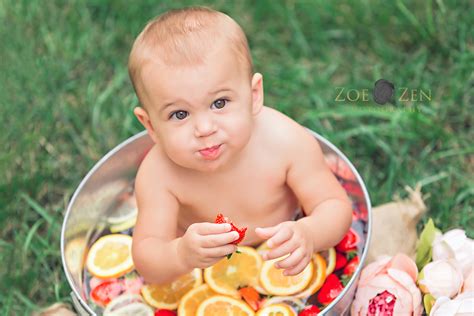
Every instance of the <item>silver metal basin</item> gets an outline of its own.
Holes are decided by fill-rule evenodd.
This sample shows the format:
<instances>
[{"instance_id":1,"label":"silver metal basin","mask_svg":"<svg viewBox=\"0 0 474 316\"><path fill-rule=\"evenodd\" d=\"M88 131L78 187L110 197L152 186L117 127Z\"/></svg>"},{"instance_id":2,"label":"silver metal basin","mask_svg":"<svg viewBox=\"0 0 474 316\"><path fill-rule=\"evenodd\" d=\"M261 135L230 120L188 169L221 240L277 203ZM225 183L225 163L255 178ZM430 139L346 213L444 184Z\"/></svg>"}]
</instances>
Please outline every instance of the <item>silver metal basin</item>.
<instances>
[{"instance_id":1,"label":"silver metal basin","mask_svg":"<svg viewBox=\"0 0 474 316\"><path fill-rule=\"evenodd\" d=\"M114 208L120 195L132 189L135 176L141 161L153 144L146 131L144 131L128 139L117 146L102 158L89 172L81 182L69 203L62 226L61 239L61 252L64 271L72 290L71 294L77 312L84 315L97 315L88 303L87 292L84 280L84 262L91 239L103 226L107 217L114 212ZM352 173L351 190L346 189L354 204L354 218L352 227L360 233L361 241L358 247L360 259L360 264L352 278L339 296L321 312L326 315L342 315L347 313L354 296L357 281L367 253L367 246L370 240L371 222L371 206L370 199L363 181L356 170L347 158L331 143L316 133L308 129L319 142L326 158L333 159L339 159L339 165L347 165ZM360 194L354 197L354 187Z\"/></svg>"}]
</instances>

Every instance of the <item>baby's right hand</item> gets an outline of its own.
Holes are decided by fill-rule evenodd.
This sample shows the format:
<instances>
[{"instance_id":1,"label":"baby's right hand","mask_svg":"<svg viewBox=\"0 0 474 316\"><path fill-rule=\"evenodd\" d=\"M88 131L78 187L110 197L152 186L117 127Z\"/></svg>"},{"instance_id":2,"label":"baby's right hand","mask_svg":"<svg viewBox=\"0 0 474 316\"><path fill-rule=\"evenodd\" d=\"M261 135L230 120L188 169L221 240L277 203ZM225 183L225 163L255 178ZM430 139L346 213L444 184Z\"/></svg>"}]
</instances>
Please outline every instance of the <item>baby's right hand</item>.
<instances>
[{"instance_id":1,"label":"baby's right hand","mask_svg":"<svg viewBox=\"0 0 474 316\"><path fill-rule=\"evenodd\" d=\"M195 223L189 226L185 233L178 242L178 254L182 260L183 264L190 268L206 268L213 265L227 255L236 251L237 246L230 243L238 239L240 235L235 231L231 231L231 224L219 224L203 222L204 223Z\"/></svg>"}]
</instances>

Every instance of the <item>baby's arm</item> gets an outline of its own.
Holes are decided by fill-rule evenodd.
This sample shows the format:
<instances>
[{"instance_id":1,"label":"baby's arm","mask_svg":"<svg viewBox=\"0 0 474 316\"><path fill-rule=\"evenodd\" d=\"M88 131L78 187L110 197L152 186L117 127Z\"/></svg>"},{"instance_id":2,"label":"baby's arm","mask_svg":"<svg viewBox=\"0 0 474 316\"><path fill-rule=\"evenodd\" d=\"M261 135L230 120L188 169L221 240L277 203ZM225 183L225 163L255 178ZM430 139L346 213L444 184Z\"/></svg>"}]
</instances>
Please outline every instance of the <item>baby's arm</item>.
<instances>
[{"instance_id":1,"label":"baby's arm","mask_svg":"<svg viewBox=\"0 0 474 316\"><path fill-rule=\"evenodd\" d=\"M170 282L182 275L189 272L194 268L205 268L215 263L226 255L235 251L236 246L228 244L238 238L238 233L230 232L231 228L229 224L199 223L190 225L183 237L176 238L179 207L179 202L166 185L166 177L159 171L153 158L153 149L143 162L137 175L135 185L136 194L139 212L133 236L132 253L135 267L147 282L161 284Z\"/></svg>"},{"instance_id":2,"label":"baby's arm","mask_svg":"<svg viewBox=\"0 0 474 316\"><path fill-rule=\"evenodd\" d=\"M319 145L312 135L299 125L295 125L280 139L282 144L286 144L285 153L289 162L287 174L287 184L293 191L303 207L307 216L296 221L287 221L272 227L263 228L257 228L256 232L260 237L268 239L267 244L271 250L263 256L266 260L278 258L289 254L291 255L277 262L276 267L285 269L284 274L291 275L297 274L303 270L311 259L312 253L330 248L338 243L348 231L352 221L351 203L344 190L325 163L322 151Z\"/></svg>"},{"instance_id":3,"label":"baby's arm","mask_svg":"<svg viewBox=\"0 0 474 316\"><path fill-rule=\"evenodd\" d=\"M185 265L177 253L176 227L179 205L177 200L167 189L164 184L154 180L152 176L158 179L159 175L153 175L155 167L148 168L151 162L145 159L142 164L135 180L135 190L139 212L133 235L132 253L134 262L136 268L146 281L152 283L164 283L172 280L179 276L191 271L192 268Z\"/></svg>"},{"instance_id":4,"label":"baby's arm","mask_svg":"<svg viewBox=\"0 0 474 316\"><path fill-rule=\"evenodd\" d=\"M318 143L312 135L305 131L306 136L300 135L300 142L295 142L294 145L297 153L291 163L287 176L287 182L297 197L304 209L307 216L298 220L298 223L304 224L312 233L314 245L314 251L319 251L324 250L336 245L344 236L347 232L352 222L352 208L351 203L343 188L338 181L325 162L323 154Z\"/></svg>"}]
</instances>

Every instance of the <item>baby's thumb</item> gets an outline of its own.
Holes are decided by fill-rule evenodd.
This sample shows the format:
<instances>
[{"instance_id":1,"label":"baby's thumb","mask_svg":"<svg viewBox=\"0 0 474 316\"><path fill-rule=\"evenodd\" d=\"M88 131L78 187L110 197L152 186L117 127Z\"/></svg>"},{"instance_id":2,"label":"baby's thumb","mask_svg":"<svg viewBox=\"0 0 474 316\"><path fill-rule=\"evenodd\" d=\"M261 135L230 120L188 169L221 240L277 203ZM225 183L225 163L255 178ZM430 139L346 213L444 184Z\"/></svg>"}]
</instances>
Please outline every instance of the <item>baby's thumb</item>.
<instances>
[{"instance_id":1,"label":"baby's thumb","mask_svg":"<svg viewBox=\"0 0 474 316\"><path fill-rule=\"evenodd\" d=\"M274 235L278 230L280 226L280 224L277 224L279 225L268 227L262 228L260 227L256 228L255 233L256 231L257 236L258 236L261 238L267 239Z\"/></svg>"}]
</instances>

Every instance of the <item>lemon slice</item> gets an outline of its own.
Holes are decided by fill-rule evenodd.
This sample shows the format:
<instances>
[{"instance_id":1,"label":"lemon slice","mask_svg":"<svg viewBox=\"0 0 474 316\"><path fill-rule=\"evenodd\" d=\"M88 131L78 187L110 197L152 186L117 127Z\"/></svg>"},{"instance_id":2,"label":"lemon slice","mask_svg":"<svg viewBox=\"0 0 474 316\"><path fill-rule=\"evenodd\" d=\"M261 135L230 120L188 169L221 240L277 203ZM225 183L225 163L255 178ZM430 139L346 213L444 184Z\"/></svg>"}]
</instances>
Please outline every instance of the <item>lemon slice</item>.
<instances>
[{"instance_id":1,"label":"lemon slice","mask_svg":"<svg viewBox=\"0 0 474 316\"><path fill-rule=\"evenodd\" d=\"M260 275L260 282L265 290L272 295L292 295L301 291L307 287L312 278L314 268L313 263L311 260L303 271L296 275L290 276L283 276L283 270L275 268L274 263L282 259L283 257L266 261L263 263Z\"/></svg>"},{"instance_id":2,"label":"lemon slice","mask_svg":"<svg viewBox=\"0 0 474 316\"><path fill-rule=\"evenodd\" d=\"M336 251L334 247L332 247L327 250L320 253L324 258L325 259L327 264L326 267L326 276L331 274L334 271L336 263Z\"/></svg>"},{"instance_id":3,"label":"lemon slice","mask_svg":"<svg viewBox=\"0 0 474 316\"><path fill-rule=\"evenodd\" d=\"M233 298L228 296L220 295L215 295L203 301L199 306L197 310L196 316L212 316L216 315L221 316L231 316L235 315L248 316L253 316L254 312L244 301Z\"/></svg>"},{"instance_id":4,"label":"lemon slice","mask_svg":"<svg viewBox=\"0 0 474 316\"><path fill-rule=\"evenodd\" d=\"M234 254L230 259L224 258L212 266L205 269L204 272L204 278L207 284L217 293L231 296L239 298L238 287L251 286L255 287L258 283L259 272L262 264L262 260L260 256L254 248L246 246L243 246L239 248L240 254Z\"/></svg>"},{"instance_id":5,"label":"lemon slice","mask_svg":"<svg viewBox=\"0 0 474 316\"><path fill-rule=\"evenodd\" d=\"M177 308L182 297L190 290L202 284L202 270L197 268L189 273L182 276L170 283L162 285L152 284L145 285L141 290L141 294L146 302L153 307L172 310Z\"/></svg>"},{"instance_id":6,"label":"lemon slice","mask_svg":"<svg viewBox=\"0 0 474 316\"><path fill-rule=\"evenodd\" d=\"M91 247L87 255L86 266L91 274L99 278L112 278L121 276L133 270L134 266L131 253L132 237L124 234L111 234L99 238Z\"/></svg>"},{"instance_id":7,"label":"lemon slice","mask_svg":"<svg viewBox=\"0 0 474 316\"><path fill-rule=\"evenodd\" d=\"M261 309L257 311L256 316L294 316L298 315L296 313L290 306L283 303L277 303L279 304L275 304L264 307Z\"/></svg>"},{"instance_id":8,"label":"lemon slice","mask_svg":"<svg viewBox=\"0 0 474 316\"><path fill-rule=\"evenodd\" d=\"M194 288L184 295L181 300L178 307L178 314L181 316L192 316L196 315L196 312L199 306L203 301L212 296L217 295L217 293L210 288L208 284L203 284Z\"/></svg>"}]
</instances>

